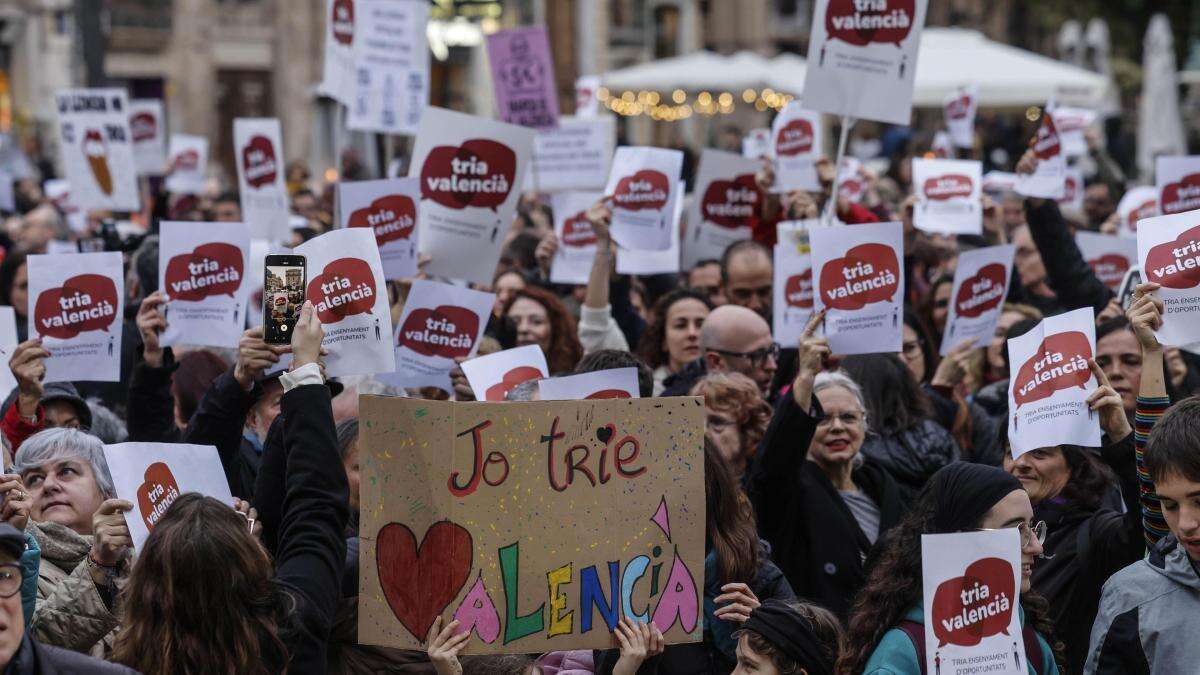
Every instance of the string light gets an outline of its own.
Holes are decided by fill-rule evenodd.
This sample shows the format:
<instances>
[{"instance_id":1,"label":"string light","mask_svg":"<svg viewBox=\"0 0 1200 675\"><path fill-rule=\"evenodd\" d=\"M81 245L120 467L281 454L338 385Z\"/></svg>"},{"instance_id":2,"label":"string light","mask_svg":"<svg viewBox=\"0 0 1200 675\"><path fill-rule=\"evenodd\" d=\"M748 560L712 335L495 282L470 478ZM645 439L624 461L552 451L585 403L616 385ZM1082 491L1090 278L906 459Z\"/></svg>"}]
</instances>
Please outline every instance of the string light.
<instances>
[{"instance_id":1,"label":"string light","mask_svg":"<svg viewBox=\"0 0 1200 675\"><path fill-rule=\"evenodd\" d=\"M622 116L646 115L657 121L675 121L688 118L694 114L709 116L732 114L736 109L736 94L732 92L716 92L700 91L689 104L687 92L678 88L671 92L670 99L673 104L667 103L659 92L646 90L632 91L623 91L619 95L602 87L597 90L597 98L608 109ZM780 111L796 97L766 88L759 92L749 88L741 92L742 102L752 105L759 112L770 110Z\"/></svg>"}]
</instances>

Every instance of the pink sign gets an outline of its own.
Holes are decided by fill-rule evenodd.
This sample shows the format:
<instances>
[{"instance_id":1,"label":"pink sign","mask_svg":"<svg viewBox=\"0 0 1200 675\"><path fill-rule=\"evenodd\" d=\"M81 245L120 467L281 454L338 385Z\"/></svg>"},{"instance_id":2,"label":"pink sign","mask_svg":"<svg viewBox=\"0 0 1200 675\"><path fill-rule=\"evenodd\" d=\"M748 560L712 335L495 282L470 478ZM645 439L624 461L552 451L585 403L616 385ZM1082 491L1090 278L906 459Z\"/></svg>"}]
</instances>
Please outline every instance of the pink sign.
<instances>
[{"instance_id":1,"label":"pink sign","mask_svg":"<svg viewBox=\"0 0 1200 675\"><path fill-rule=\"evenodd\" d=\"M557 128L559 112L553 65L551 60L546 27L538 26L499 31L488 36L487 47L492 73L494 92L500 119L509 123L542 130Z\"/></svg>"}]
</instances>

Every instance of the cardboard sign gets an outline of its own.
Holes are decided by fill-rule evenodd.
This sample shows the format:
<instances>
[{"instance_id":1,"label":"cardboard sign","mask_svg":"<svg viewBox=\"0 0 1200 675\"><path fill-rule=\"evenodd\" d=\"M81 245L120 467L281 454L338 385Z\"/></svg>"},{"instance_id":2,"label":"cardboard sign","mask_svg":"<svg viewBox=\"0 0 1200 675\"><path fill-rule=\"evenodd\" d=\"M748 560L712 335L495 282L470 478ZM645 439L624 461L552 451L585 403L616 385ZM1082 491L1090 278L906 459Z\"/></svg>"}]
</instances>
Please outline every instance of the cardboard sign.
<instances>
[{"instance_id":1,"label":"cardboard sign","mask_svg":"<svg viewBox=\"0 0 1200 675\"><path fill-rule=\"evenodd\" d=\"M640 387L638 377L638 369L634 367L625 367L539 380L539 394L541 400L572 400L640 398Z\"/></svg>"},{"instance_id":2,"label":"cardboard sign","mask_svg":"<svg viewBox=\"0 0 1200 675\"><path fill-rule=\"evenodd\" d=\"M162 99L134 99L129 102L129 122L133 146L134 162L140 175L162 175L166 160L166 135L164 105Z\"/></svg>"},{"instance_id":3,"label":"cardboard sign","mask_svg":"<svg viewBox=\"0 0 1200 675\"><path fill-rule=\"evenodd\" d=\"M777 243L774 248L773 315L773 335L776 342L790 347L798 343L799 338L813 311L814 301L814 290L811 254L797 252L797 247L788 243Z\"/></svg>"},{"instance_id":4,"label":"cardboard sign","mask_svg":"<svg viewBox=\"0 0 1200 675\"><path fill-rule=\"evenodd\" d=\"M773 155L772 130L767 128L756 128L751 130L742 138L742 156L751 159L772 159Z\"/></svg>"},{"instance_id":5,"label":"cardboard sign","mask_svg":"<svg viewBox=\"0 0 1200 675\"><path fill-rule=\"evenodd\" d=\"M772 123L772 148L776 178L773 191L785 193L795 190L820 191L820 184L815 163L823 154L820 114L803 108L799 100L791 100Z\"/></svg>"},{"instance_id":6,"label":"cardboard sign","mask_svg":"<svg viewBox=\"0 0 1200 675\"><path fill-rule=\"evenodd\" d=\"M324 358L326 377L388 373L395 369L393 350L388 339L392 332L390 303L376 239L370 230L355 227L330 231L308 241L294 249L294 253L306 256L308 277L305 299L311 302L324 328L323 347L329 352Z\"/></svg>"},{"instance_id":7,"label":"cardboard sign","mask_svg":"<svg viewBox=\"0 0 1200 675\"><path fill-rule=\"evenodd\" d=\"M1065 444L1100 447L1101 431L1097 414L1087 408L1087 398L1098 386L1086 362L1095 354L1094 308L1088 307L1046 318L1027 334L1007 340L1011 375L1008 388L1009 417L1008 436L1014 458L1034 449Z\"/></svg>"},{"instance_id":8,"label":"cardboard sign","mask_svg":"<svg viewBox=\"0 0 1200 675\"><path fill-rule=\"evenodd\" d=\"M575 82L575 116L579 118L594 118L599 114L600 102L598 96L598 92L601 86L600 76L590 75L577 78Z\"/></svg>"},{"instance_id":9,"label":"cardboard sign","mask_svg":"<svg viewBox=\"0 0 1200 675\"><path fill-rule=\"evenodd\" d=\"M432 257L426 270L429 274L490 284L508 230L513 220L535 133L528 129L448 110L430 107L423 114L409 175L420 179L421 200L418 220L423 225L418 251Z\"/></svg>"},{"instance_id":10,"label":"cardboard sign","mask_svg":"<svg viewBox=\"0 0 1200 675\"><path fill-rule=\"evenodd\" d=\"M494 92L500 119L508 123L543 130L557 127L559 114L553 63L550 54L549 41L545 26L531 26L498 31L487 35L487 52L492 74Z\"/></svg>"},{"instance_id":11,"label":"cardboard sign","mask_svg":"<svg viewBox=\"0 0 1200 675\"><path fill-rule=\"evenodd\" d=\"M1085 134L1085 130L1094 124L1097 118L1097 112L1089 109L1054 105L1051 109L1059 132L1064 155L1068 157L1080 157L1087 154L1088 150Z\"/></svg>"},{"instance_id":12,"label":"cardboard sign","mask_svg":"<svg viewBox=\"0 0 1200 675\"><path fill-rule=\"evenodd\" d=\"M1019 606L1022 571L1020 537L1017 527L997 530L921 535L922 577L925 630L925 669L929 673L954 673L977 672L984 663L988 673L1023 675L1032 671L1026 661Z\"/></svg>"},{"instance_id":13,"label":"cardboard sign","mask_svg":"<svg viewBox=\"0 0 1200 675\"><path fill-rule=\"evenodd\" d=\"M612 197L612 216L611 229L614 240L623 247L634 250L662 250L670 247L671 235L669 206L681 175L683 156L681 151L650 147L623 146L617 149L605 193Z\"/></svg>"},{"instance_id":14,"label":"cardboard sign","mask_svg":"<svg viewBox=\"0 0 1200 675\"><path fill-rule=\"evenodd\" d=\"M1064 192L1067 167L1059 133L1055 124L1053 114L1044 110L1041 122L1036 134L1032 148L1038 160L1036 170L1031 174L1019 174L1015 188L1017 193L1029 197L1053 199L1061 199Z\"/></svg>"},{"instance_id":15,"label":"cardboard sign","mask_svg":"<svg viewBox=\"0 0 1200 675\"><path fill-rule=\"evenodd\" d=\"M473 634L465 650L474 653L528 653L558 649L608 649L619 616L656 623L669 644L701 641L704 546L703 469L704 408L700 398L600 401L463 403L366 396L360 402L363 430L359 442L363 472L358 637L361 643L419 650L435 618L459 619L461 631Z\"/></svg>"},{"instance_id":16,"label":"cardboard sign","mask_svg":"<svg viewBox=\"0 0 1200 675\"><path fill-rule=\"evenodd\" d=\"M429 53L426 34L430 4L421 0L355 0L355 32L360 33L353 42L356 85L353 103L348 106L347 125L349 129L389 134L416 134L429 97Z\"/></svg>"},{"instance_id":17,"label":"cardboard sign","mask_svg":"<svg viewBox=\"0 0 1200 675\"><path fill-rule=\"evenodd\" d=\"M1155 217L1142 221L1137 233L1137 247L1144 281L1160 284L1161 288L1156 292L1164 304L1162 328L1155 333L1163 344L1178 346L1200 341L1200 316L1196 313L1200 301L1200 210Z\"/></svg>"},{"instance_id":18,"label":"cardboard sign","mask_svg":"<svg viewBox=\"0 0 1200 675\"><path fill-rule=\"evenodd\" d=\"M354 104L355 88L357 81L355 63L355 38L359 34L356 7L356 0L326 0L323 75L319 90L347 107Z\"/></svg>"},{"instance_id":19,"label":"cardboard sign","mask_svg":"<svg viewBox=\"0 0 1200 675\"><path fill-rule=\"evenodd\" d=\"M176 499L184 493L195 492L213 498L232 507L234 502L220 458L214 446L171 443L130 442L104 446L105 459L118 497L131 502L136 506L124 516L135 550L141 550L150 533Z\"/></svg>"},{"instance_id":20,"label":"cardboard sign","mask_svg":"<svg viewBox=\"0 0 1200 675\"><path fill-rule=\"evenodd\" d=\"M951 292L945 329L939 354L944 357L954 348L966 341L972 340L975 347L985 347L990 343L1008 291L1015 250L1014 245L1002 245L965 251L959 255Z\"/></svg>"},{"instance_id":21,"label":"cardboard sign","mask_svg":"<svg viewBox=\"0 0 1200 675\"><path fill-rule=\"evenodd\" d=\"M834 354L843 355L900 351L902 340L902 316L904 296L903 239L902 223L886 222L857 225L812 228L809 232L812 255L812 272L815 289L814 311L823 307L828 309L824 322L824 330Z\"/></svg>"},{"instance_id":22,"label":"cardboard sign","mask_svg":"<svg viewBox=\"0 0 1200 675\"><path fill-rule=\"evenodd\" d=\"M165 180L165 187L168 192L182 194L202 194L205 189L205 172L208 162L209 145L207 137L182 134L171 134L168 164L168 174Z\"/></svg>"},{"instance_id":23,"label":"cardboard sign","mask_svg":"<svg viewBox=\"0 0 1200 675\"><path fill-rule=\"evenodd\" d=\"M588 279L595 255L597 239L585 212L604 196L599 192L563 192L552 195L551 203L558 246L551 264L550 281L557 284L586 284Z\"/></svg>"},{"instance_id":24,"label":"cardboard sign","mask_svg":"<svg viewBox=\"0 0 1200 675\"><path fill-rule=\"evenodd\" d=\"M279 119L274 118L236 118L234 122L234 144L242 214L253 239L284 240L290 233L288 225L289 204L285 181L284 156Z\"/></svg>"},{"instance_id":25,"label":"cardboard sign","mask_svg":"<svg viewBox=\"0 0 1200 675\"><path fill-rule=\"evenodd\" d=\"M59 146L66 178L70 184L74 204L86 210L138 211L141 206L139 195L127 96L123 89L107 88L103 89L71 89L57 92L55 96L58 116Z\"/></svg>"},{"instance_id":26,"label":"cardboard sign","mask_svg":"<svg viewBox=\"0 0 1200 675\"><path fill-rule=\"evenodd\" d=\"M20 343L17 332L15 312L13 307L7 306L0 306L0 363L7 364L14 354L16 346ZM7 397L18 384L10 368L0 368L0 394Z\"/></svg>"},{"instance_id":27,"label":"cardboard sign","mask_svg":"<svg viewBox=\"0 0 1200 675\"><path fill-rule=\"evenodd\" d=\"M449 372L456 366L454 359L473 357L489 320L496 295L447 284L418 279L413 282L394 336L395 372L377 378L402 387L436 386L450 392Z\"/></svg>"},{"instance_id":28,"label":"cardboard sign","mask_svg":"<svg viewBox=\"0 0 1200 675\"><path fill-rule=\"evenodd\" d=\"M478 401L505 401L507 393L520 384L530 380L540 380L548 377L549 370L542 348L537 345L526 345L482 356L464 362L460 365Z\"/></svg>"},{"instance_id":29,"label":"cardboard sign","mask_svg":"<svg viewBox=\"0 0 1200 675\"><path fill-rule=\"evenodd\" d=\"M676 273L680 271L681 248L681 221L685 199L684 194L685 186L683 181L679 181L676 186L669 209L670 217L668 224L670 239L668 248L661 250L638 250L623 248L618 248L616 259L616 270L618 274L644 275L655 274Z\"/></svg>"},{"instance_id":30,"label":"cardboard sign","mask_svg":"<svg viewBox=\"0 0 1200 675\"><path fill-rule=\"evenodd\" d=\"M119 381L124 299L124 276L122 253L116 252L65 255L32 255L28 257L28 335L30 339L40 336L51 355L44 360L46 371L44 382L73 381Z\"/></svg>"},{"instance_id":31,"label":"cardboard sign","mask_svg":"<svg viewBox=\"0 0 1200 675\"><path fill-rule=\"evenodd\" d=\"M558 128L538 133L534 140L531 169L527 182L533 190L551 193L570 190L602 190L608 178L616 138L615 123L613 117L586 118L561 118Z\"/></svg>"},{"instance_id":32,"label":"cardboard sign","mask_svg":"<svg viewBox=\"0 0 1200 675\"><path fill-rule=\"evenodd\" d=\"M738 241L751 238L753 224L757 220L764 196L758 187L754 176L761 167L761 160L749 158L717 150L706 148L702 153L694 184L695 189L688 215L688 241L683 266L690 269L697 261L707 259L720 259L727 247Z\"/></svg>"},{"instance_id":33,"label":"cardboard sign","mask_svg":"<svg viewBox=\"0 0 1200 675\"><path fill-rule=\"evenodd\" d=\"M977 109L979 87L975 84L964 87L960 87L957 91L947 95L943 103L944 122L954 146L964 148L973 148L975 140L975 121Z\"/></svg>"},{"instance_id":34,"label":"cardboard sign","mask_svg":"<svg viewBox=\"0 0 1200 675\"><path fill-rule=\"evenodd\" d=\"M1162 215L1167 215L1200 209L1200 155L1171 157L1161 156L1156 159L1156 181L1159 209Z\"/></svg>"},{"instance_id":35,"label":"cardboard sign","mask_svg":"<svg viewBox=\"0 0 1200 675\"><path fill-rule=\"evenodd\" d=\"M417 274L418 206L420 199L419 179L406 178L340 183L337 186L341 228L368 228L374 235L385 279L395 280L413 277Z\"/></svg>"},{"instance_id":36,"label":"cardboard sign","mask_svg":"<svg viewBox=\"0 0 1200 675\"><path fill-rule=\"evenodd\" d=\"M1137 237L1107 235L1081 230L1076 232L1075 241L1084 259L1100 281L1114 291L1118 289L1126 273L1138 260Z\"/></svg>"},{"instance_id":37,"label":"cardboard sign","mask_svg":"<svg viewBox=\"0 0 1200 675\"><path fill-rule=\"evenodd\" d=\"M931 159L913 158L912 163L912 180L913 190L919 200L914 208L913 225L922 231L949 234L982 234L982 204L981 200L982 162L969 160Z\"/></svg>"},{"instance_id":38,"label":"cardboard sign","mask_svg":"<svg viewBox=\"0 0 1200 675\"><path fill-rule=\"evenodd\" d=\"M806 107L828 113L907 126L910 122L914 81L920 37L926 14L927 0L817 0L812 25L803 98Z\"/></svg>"},{"instance_id":39,"label":"cardboard sign","mask_svg":"<svg viewBox=\"0 0 1200 675\"><path fill-rule=\"evenodd\" d=\"M163 221L160 225L159 258L159 288L168 295L169 300L162 308L169 327L159 337L162 347L180 343L221 347L236 347L245 324L246 313L253 311L248 304L251 282L246 279L250 245L249 234L243 224L220 222L204 223Z\"/></svg>"},{"instance_id":40,"label":"cardboard sign","mask_svg":"<svg viewBox=\"0 0 1200 675\"><path fill-rule=\"evenodd\" d=\"M1117 207L1120 232L1127 236L1136 236L1138 221L1159 215L1158 202L1159 189L1149 186L1137 186L1126 191Z\"/></svg>"}]
</instances>

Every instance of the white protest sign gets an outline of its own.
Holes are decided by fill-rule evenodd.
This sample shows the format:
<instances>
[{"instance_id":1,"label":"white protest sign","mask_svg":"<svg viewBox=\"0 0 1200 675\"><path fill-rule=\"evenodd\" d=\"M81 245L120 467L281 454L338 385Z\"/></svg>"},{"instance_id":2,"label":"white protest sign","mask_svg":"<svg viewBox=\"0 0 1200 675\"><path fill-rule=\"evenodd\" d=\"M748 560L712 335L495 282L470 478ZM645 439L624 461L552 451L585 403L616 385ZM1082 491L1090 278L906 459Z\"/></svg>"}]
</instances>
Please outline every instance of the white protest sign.
<instances>
[{"instance_id":1,"label":"white protest sign","mask_svg":"<svg viewBox=\"0 0 1200 675\"><path fill-rule=\"evenodd\" d=\"M146 175L162 175L166 161L166 135L164 105L162 99L134 99L129 102L129 118L135 165L139 174Z\"/></svg>"},{"instance_id":2,"label":"white protest sign","mask_svg":"<svg viewBox=\"0 0 1200 675\"><path fill-rule=\"evenodd\" d=\"M581 374L539 380L539 394L541 400L573 400L627 398L640 398L640 389L638 379L638 369L633 367L595 371Z\"/></svg>"},{"instance_id":3,"label":"white protest sign","mask_svg":"<svg viewBox=\"0 0 1200 675\"><path fill-rule=\"evenodd\" d=\"M395 366L393 351L388 339L392 332L390 304L376 239L370 230L362 228L346 228L331 231L314 238L295 248L293 253L305 256L308 276L306 298L312 305L325 330L322 345L329 352L324 358L326 376L334 377L392 372Z\"/></svg>"},{"instance_id":4,"label":"white protest sign","mask_svg":"<svg viewBox=\"0 0 1200 675\"><path fill-rule=\"evenodd\" d=\"M136 164L134 160L132 135L129 124L129 103L124 89L75 89L56 92L60 152L66 177L71 186L71 197L74 204L86 210L138 211L141 207L138 189Z\"/></svg>"},{"instance_id":5,"label":"white protest sign","mask_svg":"<svg viewBox=\"0 0 1200 675\"><path fill-rule=\"evenodd\" d=\"M180 343L221 347L233 347L237 345L245 323L250 289L254 282L246 280L250 245L249 234L244 224L221 222L204 223L163 221L160 225L159 256L159 287L170 299L162 308L169 327L160 335L160 344L168 346Z\"/></svg>"},{"instance_id":6,"label":"white protest sign","mask_svg":"<svg viewBox=\"0 0 1200 675\"><path fill-rule=\"evenodd\" d=\"M590 75L577 78L575 82L575 116L581 118L593 118L598 115L600 106L598 92L601 86L601 80L599 76Z\"/></svg>"},{"instance_id":7,"label":"white protest sign","mask_svg":"<svg viewBox=\"0 0 1200 675\"><path fill-rule=\"evenodd\" d=\"M944 130L937 130L932 139L930 148L934 158L945 159L953 159L956 155L955 146L948 132Z\"/></svg>"},{"instance_id":8,"label":"white protest sign","mask_svg":"<svg viewBox=\"0 0 1200 675\"><path fill-rule=\"evenodd\" d=\"M983 175L982 188L983 192L994 198L999 197L1008 192L1015 190L1018 178L1016 173L992 170Z\"/></svg>"},{"instance_id":9,"label":"white protest sign","mask_svg":"<svg viewBox=\"0 0 1200 675\"><path fill-rule=\"evenodd\" d=\"M823 154L820 113L804 109L799 100L791 100L775 119L771 130L775 173L775 182L772 191L785 193L794 190L819 191L820 184L815 165L816 160Z\"/></svg>"},{"instance_id":10,"label":"white protest sign","mask_svg":"<svg viewBox=\"0 0 1200 675\"><path fill-rule=\"evenodd\" d=\"M374 235L386 280L395 280L413 277L417 271L418 211L417 204L420 199L419 178L406 178L338 183L337 194L342 228L368 228Z\"/></svg>"},{"instance_id":11,"label":"white protest sign","mask_svg":"<svg viewBox=\"0 0 1200 675\"><path fill-rule=\"evenodd\" d=\"M1084 186L1084 180L1081 172L1075 168L1068 168L1064 180L1063 195L1057 201L1063 212L1079 216L1083 216Z\"/></svg>"},{"instance_id":12,"label":"white protest sign","mask_svg":"<svg viewBox=\"0 0 1200 675\"><path fill-rule=\"evenodd\" d=\"M87 231L87 213L72 201L69 181L63 179L51 179L45 181L43 185L44 195L65 215L69 228L76 233L83 233Z\"/></svg>"},{"instance_id":13,"label":"white protest sign","mask_svg":"<svg viewBox=\"0 0 1200 675\"><path fill-rule=\"evenodd\" d=\"M675 273L680 272L681 246L681 221L685 199L684 194L685 187L683 181L679 181L669 206L670 217L667 225L670 233L670 240L668 248L661 250L641 250L618 248L616 259L616 270L618 274L641 275Z\"/></svg>"},{"instance_id":14,"label":"white protest sign","mask_svg":"<svg viewBox=\"0 0 1200 675\"><path fill-rule=\"evenodd\" d=\"M1008 527L995 530L921 535L921 543L925 654L926 663L921 668L929 673L965 673L979 670L978 664L986 664L986 672L1007 675L1023 675L1034 670L1026 662L1019 601L1022 579L1020 534L1017 528Z\"/></svg>"},{"instance_id":15,"label":"white protest sign","mask_svg":"<svg viewBox=\"0 0 1200 675\"><path fill-rule=\"evenodd\" d=\"M0 362L7 363L14 353L16 347L20 341L18 337L14 307L0 305ZM2 368L0 372L0 396L7 397L18 384L10 368Z\"/></svg>"},{"instance_id":16,"label":"white protest sign","mask_svg":"<svg viewBox=\"0 0 1200 675\"><path fill-rule=\"evenodd\" d=\"M172 134L170 138L168 166L169 173L165 180L165 188L168 192L184 194L201 194L205 188L205 171L208 161L209 144L207 137L182 134Z\"/></svg>"},{"instance_id":17,"label":"white protest sign","mask_svg":"<svg viewBox=\"0 0 1200 675\"><path fill-rule=\"evenodd\" d=\"M981 162L969 160L929 159L913 158L912 163L912 185L918 201L914 208L913 225L922 231L949 234L982 234L982 169Z\"/></svg>"},{"instance_id":18,"label":"white protest sign","mask_svg":"<svg viewBox=\"0 0 1200 675\"><path fill-rule=\"evenodd\" d=\"M539 132L534 139L531 170L526 180L527 187L549 193L570 190L602 190L607 181L615 143L615 120L610 116L592 118L562 117L558 128Z\"/></svg>"},{"instance_id":19,"label":"white protest sign","mask_svg":"<svg viewBox=\"0 0 1200 675\"><path fill-rule=\"evenodd\" d=\"M1058 199L1062 198L1064 192L1067 167L1059 135L1052 114L1048 111L1043 113L1040 125L1036 133L1032 149L1038 161L1035 172L1028 174L1019 174L1015 188L1016 192L1024 196L1037 198Z\"/></svg>"},{"instance_id":20,"label":"white protest sign","mask_svg":"<svg viewBox=\"0 0 1200 675\"><path fill-rule=\"evenodd\" d=\"M274 118L236 118L234 122L234 147L242 214L253 238L284 240L289 234L289 202L285 184L284 159L279 120Z\"/></svg>"},{"instance_id":21,"label":"white protest sign","mask_svg":"<svg viewBox=\"0 0 1200 675\"><path fill-rule=\"evenodd\" d=\"M807 71L803 92L805 107L822 112L907 126L910 122L914 81L920 37L926 14L927 0L816 0L808 51Z\"/></svg>"},{"instance_id":22,"label":"white protest sign","mask_svg":"<svg viewBox=\"0 0 1200 675\"><path fill-rule=\"evenodd\" d=\"M461 365L464 374L478 401L504 401L507 394L518 385L529 380L540 380L548 377L549 371L545 356L539 345L526 345L463 361Z\"/></svg>"},{"instance_id":23,"label":"white protest sign","mask_svg":"<svg viewBox=\"0 0 1200 675\"><path fill-rule=\"evenodd\" d=\"M788 245L794 248L797 253L810 254L810 248L808 234L810 228L822 226L819 218L790 221L779 221L776 226L777 238L777 243Z\"/></svg>"},{"instance_id":24,"label":"white protest sign","mask_svg":"<svg viewBox=\"0 0 1200 675\"><path fill-rule=\"evenodd\" d=\"M990 343L1007 294L1015 249L1014 245L1002 245L965 251L959 255L952 286L944 334L939 354L945 357L953 348L971 339L976 347L985 347Z\"/></svg>"},{"instance_id":25,"label":"white protest sign","mask_svg":"<svg viewBox=\"0 0 1200 675\"><path fill-rule=\"evenodd\" d=\"M124 299L124 275L122 254L117 252L63 255L32 255L28 257L28 335L30 339L41 337L50 356L45 359L45 382L70 381L119 381Z\"/></svg>"},{"instance_id":26,"label":"white protest sign","mask_svg":"<svg viewBox=\"0 0 1200 675\"><path fill-rule=\"evenodd\" d=\"M975 122L979 89L978 85L973 84L968 86L960 88L946 97L943 103L943 109L944 121L950 137L955 146L963 148L974 148L975 136Z\"/></svg>"},{"instance_id":27,"label":"white protest sign","mask_svg":"<svg viewBox=\"0 0 1200 675\"><path fill-rule=\"evenodd\" d=\"M1007 340L1011 376L1008 391L1009 414L1008 437L1014 458L1030 450L1066 444L1100 447L1101 431L1097 415L1087 407L1087 398L1098 385L1087 364L1095 352L1094 308L1087 307L1046 318L1026 334Z\"/></svg>"},{"instance_id":28,"label":"white protest sign","mask_svg":"<svg viewBox=\"0 0 1200 675\"><path fill-rule=\"evenodd\" d=\"M772 130L767 128L756 128L751 130L742 138L742 156L752 159L773 158Z\"/></svg>"},{"instance_id":29,"label":"white protest sign","mask_svg":"<svg viewBox=\"0 0 1200 675\"><path fill-rule=\"evenodd\" d=\"M418 221L422 224L419 251L432 257L426 269L429 274L489 284L520 197L520 185L529 162L534 136L534 130L431 106L423 113L409 174L420 179L421 200Z\"/></svg>"},{"instance_id":30,"label":"white protest sign","mask_svg":"<svg viewBox=\"0 0 1200 675\"><path fill-rule=\"evenodd\" d=\"M233 508L234 501L217 451L214 446L170 443L130 442L104 446L104 455L117 497L134 503L134 509L125 514L125 519L135 550L140 550L151 532L173 502L184 493L195 492L215 499Z\"/></svg>"},{"instance_id":31,"label":"white protest sign","mask_svg":"<svg viewBox=\"0 0 1200 675\"><path fill-rule=\"evenodd\" d=\"M11 173L0 172L0 211L11 212L15 211L15 204L14 177Z\"/></svg>"},{"instance_id":32,"label":"white protest sign","mask_svg":"<svg viewBox=\"0 0 1200 675\"><path fill-rule=\"evenodd\" d=\"M1055 105L1050 107L1060 136L1064 155L1068 157L1079 157L1087 154L1088 150L1085 134L1085 130L1096 122L1097 115L1096 111L1082 108Z\"/></svg>"},{"instance_id":33,"label":"white protest sign","mask_svg":"<svg viewBox=\"0 0 1200 675\"><path fill-rule=\"evenodd\" d=\"M594 260L597 240L586 214L587 210L604 196L599 192L562 192L551 195L551 203L558 246L551 264L550 281L556 284L586 284Z\"/></svg>"},{"instance_id":34,"label":"white protest sign","mask_svg":"<svg viewBox=\"0 0 1200 675\"><path fill-rule=\"evenodd\" d=\"M862 164L857 158L846 156L839 163L837 179L839 197L840 196L854 203L859 203L865 194L867 186L866 182L861 172Z\"/></svg>"},{"instance_id":35,"label":"white protest sign","mask_svg":"<svg viewBox=\"0 0 1200 675\"><path fill-rule=\"evenodd\" d=\"M320 90L342 104L348 106L353 105L357 80L354 56L354 44L357 31L356 0L326 0L323 74Z\"/></svg>"},{"instance_id":36,"label":"white protest sign","mask_svg":"<svg viewBox=\"0 0 1200 675\"><path fill-rule=\"evenodd\" d=\"M1200 209L1200 155L1189 156L1158 157L1156 161L1156 182L1160 214L1167 215Z\"/></svg>"},{"instance_id":37,"label":"white protest sign","mask_svg":"<svg viewBox=\"0 0 1200 675\"><path fill-rule=\"evenodd\" d=\"M1118 204L1117 209L1120 232L1127 236L1136 236L1138 221L1158 215L1158 188L1150 186L1137 186L1127 190Z\"/></svg>"},{"instance_id":38,"label":"white protest sign","mask_svg":"<svg viewBox=\"0 0 1200 675\"><path fill-rule=\"evenodd\" d=\"M1156 295L1163 300L1163 325L1157 332L1160 341L1167 345L1181 346L1200 341L1200 242L1200 209L1187 212L1155 217L1141 221L1137 234L1137 246L1143 280L1161 285Z\"/></svg>"},{"instance_id":39,"label":"white protest sign","mask_svg":"<svg viewBox=\"0 0 1200 675\"><path fill-rule=\"evenodd\" d=\"M903 251L903 226L899 221L867 224L811 228L809 232L815 293L814 311L825 308L824 330L833 354L844 355L864 353L895 353L901 351L902 335L901 316L904 298Z\"/></svg>"},{"instance_id":40,"label":"white protest sign","mask_svg":"<svg viewBox=\"0 0 1200 675\"><path fill-rule=\"evenodd\" d=\"M797 252L797 247L788 243L777 243L774 248L774 262L773 337L776 342L786 345L796 345L813 310L814 296L811 254Z\"/></svg>"},{"instance_id":41,"label":"white protest sign","mask_svg":"<svg viewBox=\"0 0 1200 675\"><path fill-rule=\"evenodd\" d=\"M670 246L671 239L669 207L681 176L683 155L681 151L650 147L624 147L617 148L608 182L604 192L613 198L611 229L614 240L623 247L633 250L663 250Z\"/></svg>"},{"instance_id":42,"label":"white protest sign","mask_svg":"<svg viewBox=\"0 0 1200 675\"><path fill-rule=\"evenodd\" d=\"M1129 269L1138 262L1137 236L1115 236L1080 230L1075 233L1075 241L1083 258L1088 264L1098 279L1112 290L1117 290Z\"/></svg>"},{"instance_id":43,"label":"white protest sign","mask_svg":"<svg viewBox=\"0 0 1200 675\"><path fill-rule=\"evenodd\" d=\"M702 259L720 259L727 247L738 241L751 238L753 224L758 215L763 196L756 183L755 176L761 165L761 160L707 148L702 153L694 184L695 188L687 218L687 245L684 250L683 268L689 269Z\"/></svg>"},{"instance_id":44,"label":"white protest sign","mask_svg":"<svg viewBox=\"0 0 1200 675\"><path fill-rule=\"evenodd\" d=\"M451 392L449 374L455 366L454 358L473 357L489 320L495 300L494 294L417 278L413 282L396 330L395 339L395 372L376 378L398 386L434 386Z\"/></svg>"},{"instance_id":45,"label":"white protest sign","mask_svg":"<svg viewBox=\"0 0 1200 675\"><path fill-rule=\"evenodd\" d=\"M426 34L430 4L422 0L355 0L355 37L353 44L356 85L353 102L348 107L346 120L348 129L389 134L412 134L417 132L428 99L430 66Z\"/></svg>"}]
</instances>

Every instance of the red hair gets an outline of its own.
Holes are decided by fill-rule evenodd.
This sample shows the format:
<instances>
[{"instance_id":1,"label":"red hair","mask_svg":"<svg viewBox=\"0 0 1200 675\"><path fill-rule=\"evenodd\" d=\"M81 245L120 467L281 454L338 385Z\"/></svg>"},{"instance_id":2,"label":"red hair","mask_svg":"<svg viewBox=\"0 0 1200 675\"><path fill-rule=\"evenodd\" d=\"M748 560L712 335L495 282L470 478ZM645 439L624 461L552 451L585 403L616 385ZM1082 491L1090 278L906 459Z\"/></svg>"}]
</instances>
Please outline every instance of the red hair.
<instances>
[{"instance_id":1,"label":"red hair","mask_svg":"<svg viewBox=\"0 0 1200 675\"><path fill-rule=\"evenodd\" d=\"M528 285L516 293L503 307L502 316L506 317L514 303L521 298L526 298L539 304L545 309L550 327L550 338L546 353L547 364L552 375L572 372L583 355L583 349L578 337L578 332L575 320L562 303L553 293L536 286Z\"/></svg>"}]
</instances>

